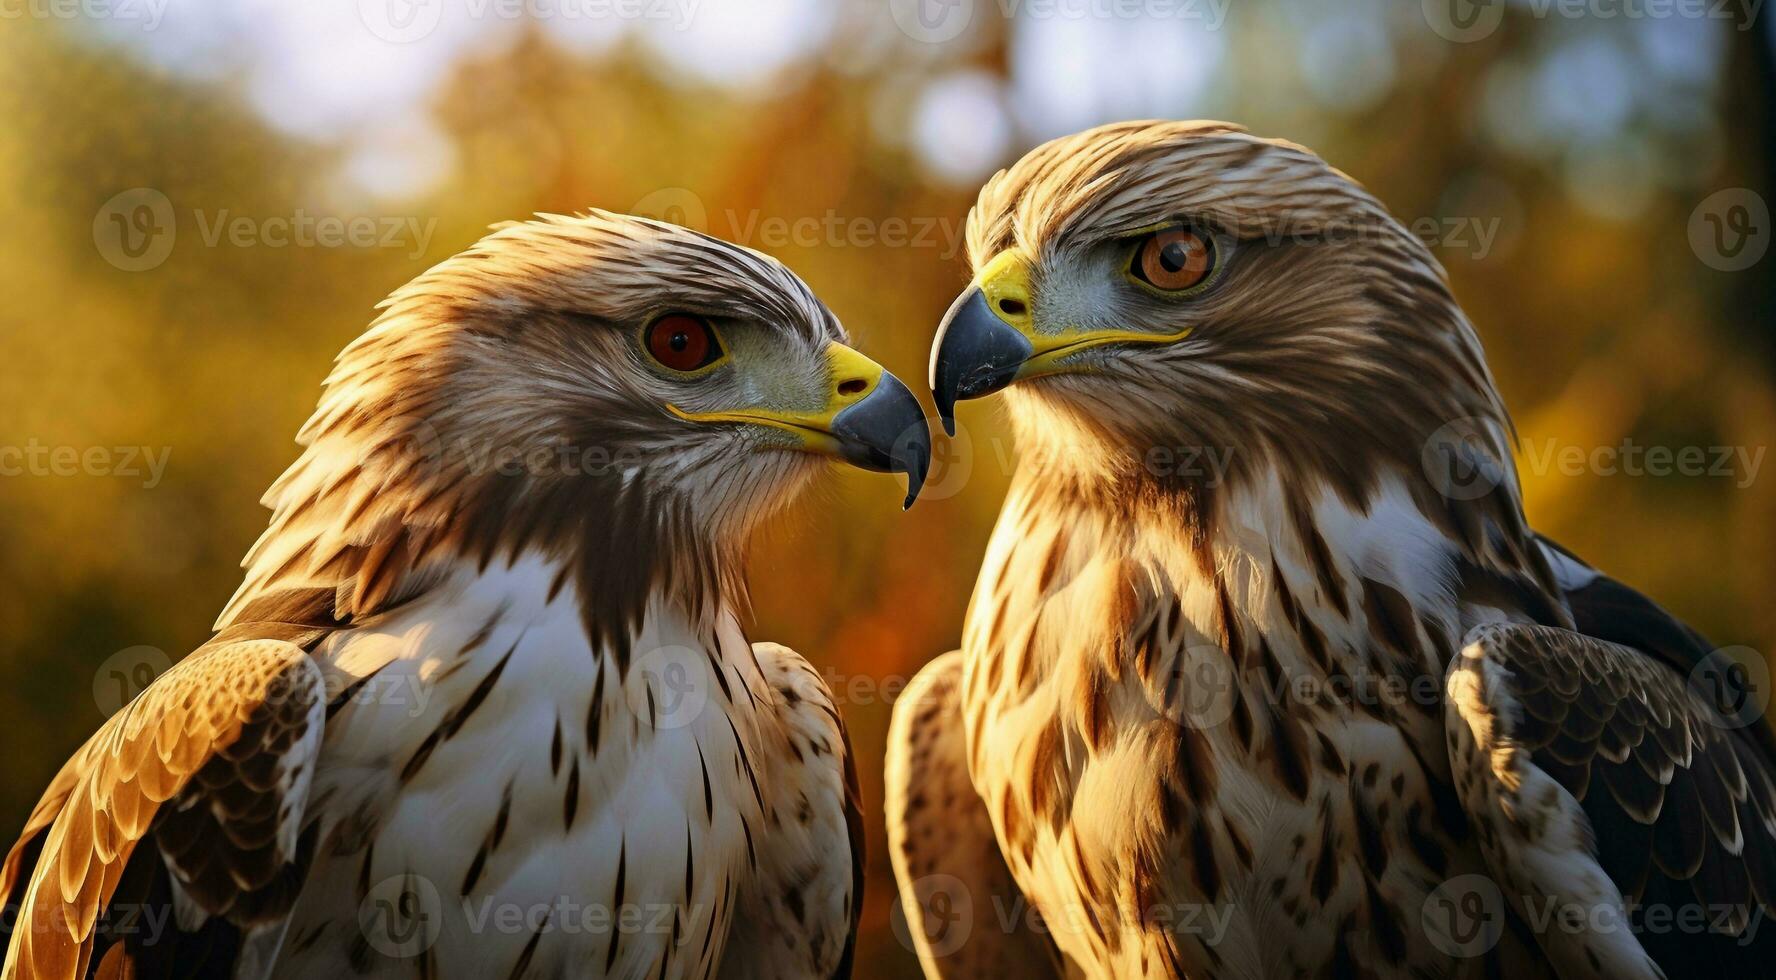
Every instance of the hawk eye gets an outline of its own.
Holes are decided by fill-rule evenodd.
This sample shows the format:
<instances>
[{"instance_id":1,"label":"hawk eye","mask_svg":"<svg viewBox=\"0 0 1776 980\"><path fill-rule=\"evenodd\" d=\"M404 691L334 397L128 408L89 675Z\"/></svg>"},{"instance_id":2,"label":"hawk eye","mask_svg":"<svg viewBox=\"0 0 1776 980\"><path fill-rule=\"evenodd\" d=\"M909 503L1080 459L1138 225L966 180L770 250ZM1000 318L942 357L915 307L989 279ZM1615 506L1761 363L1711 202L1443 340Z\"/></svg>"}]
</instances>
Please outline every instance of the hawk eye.
<instances>
[{"instance_id":1,"label":"hawk eye","mask_svg":"<svg viewBox=\"0 0 1776 980\"><path fill-rule=\"evenodd\" d=\"M651 324L645 333L645 346L650 356L663 366L678 372L691 372L708 366L720 360L725 353L713 328L706 320L691 314L667 314Z\"/></svg>"},{"instance_id":2,"label":"hawk eye","mask_svg":"<svg viewBox=\"0 0 1776 980\"><path fill-rule=\"evenodd\" d=\"M1213 269L1215 257L1213 238L1186 227L1174 227L1161 230L1140 241L1136 248L1129 272L1137 279L1160 290L1177 291L1188 289L1202 283Z\"/></svg>"}]
</instances>

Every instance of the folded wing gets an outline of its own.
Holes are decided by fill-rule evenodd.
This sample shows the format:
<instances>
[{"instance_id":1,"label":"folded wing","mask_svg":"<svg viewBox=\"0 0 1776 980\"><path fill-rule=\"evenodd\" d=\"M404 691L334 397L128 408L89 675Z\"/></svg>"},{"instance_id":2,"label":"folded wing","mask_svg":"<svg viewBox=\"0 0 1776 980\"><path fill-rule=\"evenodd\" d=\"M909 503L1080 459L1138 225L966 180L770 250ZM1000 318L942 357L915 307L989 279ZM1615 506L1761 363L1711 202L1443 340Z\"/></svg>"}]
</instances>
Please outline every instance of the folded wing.
<instances>
[{"instance_id":1,"label":"folded wing","mask_svg":"<svg viewBox=\"0 0 1776 980\"><path fill-rule=\"evenodd\" d=\"M313 834L303 834L308 792L328 706L321 672L301 648L278 640L250 640L208 646L187 657L102 727L56 776L0 871L0 890L6 897L10 933L3 979L61 980L91 976L255 976L268 970L302 879Z\"/></svg>"}]
</instances>

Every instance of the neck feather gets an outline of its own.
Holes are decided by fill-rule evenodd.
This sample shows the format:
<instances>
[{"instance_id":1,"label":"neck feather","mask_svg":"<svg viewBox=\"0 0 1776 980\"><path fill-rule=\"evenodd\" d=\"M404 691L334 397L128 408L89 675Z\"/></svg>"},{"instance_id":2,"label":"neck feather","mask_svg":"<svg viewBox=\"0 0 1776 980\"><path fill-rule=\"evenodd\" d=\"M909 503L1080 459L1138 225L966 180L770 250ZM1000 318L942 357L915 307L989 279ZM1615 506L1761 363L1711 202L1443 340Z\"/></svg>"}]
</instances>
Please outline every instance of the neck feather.
<instances>
[{"instance_id":1,"label":"neck feather","mask_svg":"<svg viewBox=\"0 0 1776 980\"><path fill-rule=\"evenodd\" d=\"M285 618L293 608L324 616L337 627L360 624L426 593L466 561L482 569L537 554L561 568L553 592L573 586L580 599L590 640L625 661L630 640L656 596L666 596L695 622L708 622L724 608L745 609L744 528L704 526L687 498L644 468L619 469L570 481L534 479L521 473L483 471L424 446L415 454L412 429L314 433L302 455L264 497L274 514L267 530L245 560L245 581L216 624L218 628Z\"/></svg>"}]
</instances>

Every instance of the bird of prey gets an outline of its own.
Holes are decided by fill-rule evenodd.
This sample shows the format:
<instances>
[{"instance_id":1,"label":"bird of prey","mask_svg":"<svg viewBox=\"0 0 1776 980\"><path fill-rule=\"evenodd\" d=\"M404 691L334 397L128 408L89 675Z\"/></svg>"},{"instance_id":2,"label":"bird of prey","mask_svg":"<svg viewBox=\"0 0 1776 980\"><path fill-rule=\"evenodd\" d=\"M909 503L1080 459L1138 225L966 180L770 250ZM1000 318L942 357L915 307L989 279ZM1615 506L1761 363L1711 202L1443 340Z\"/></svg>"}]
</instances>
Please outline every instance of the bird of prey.
<instances>
[{"instance_id":1,"label":"bird of prey","mask_svg":"<svg viewBox=\"0 0 1776 980\"><path fill-rule=\"evenodd\" d=\"M107 722L53 780L5 864L8 980L93 977L831 978L849 976L862 878L853 758L831 694L805 660L785 647L747 642L743 559L750 530L807 484L825 455L923 480L930 438L916 400L899 380L847 345L843 328L797 277L768 257L668 224L596 212L508 224L394 292L369 330L343 351L300 441L305 450L264 499L274 514L213 637Z\"/></svg>"},{"instance_id":2,"label":"bird of prey","mask_svg":"<svg viewBox=\"0 0 1776 980\"><path fill-rule=\"evenodd\" d=\"M1214 122L1115 124L1046 143L984 185L967 225L974 280L945 316L934 347L931 384L947 426L956 401L1003 390L1022 456L967 613L961 648L927 665L895 709L887 770L891 851L927 977L1666 977L1771 975L1776 941L1758 925L1776 904L1776 751L1768 727L1697 679L1732 674L1726 657L1651 601L1558 548L1527 526L1509 453L1509 424L1477 338L1435 258L1373 196L1306 149Z\"/></svg>"}]
</instances>

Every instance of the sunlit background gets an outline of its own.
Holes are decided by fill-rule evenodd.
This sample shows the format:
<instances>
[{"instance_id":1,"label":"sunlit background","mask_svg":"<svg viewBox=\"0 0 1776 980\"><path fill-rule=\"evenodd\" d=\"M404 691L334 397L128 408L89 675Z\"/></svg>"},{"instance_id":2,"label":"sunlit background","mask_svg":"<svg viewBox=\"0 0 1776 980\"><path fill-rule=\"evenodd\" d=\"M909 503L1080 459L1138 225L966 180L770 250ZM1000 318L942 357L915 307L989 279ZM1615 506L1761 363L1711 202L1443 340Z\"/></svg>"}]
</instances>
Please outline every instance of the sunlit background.
<instances>
[{"instance_id":1,"label":"sunlit background","mask_svg":"<svg viewBox=\"0 0 1776 980\"><path fill-rule=\"evenodd\" d=\"M733 0L0 0L0 446L102 451L70 476L49 463L0 476L0 701L12 747L0 755L0 828L16 828L55 768L118 702L117 678L201 644L266 516L255 501L286 464L333 354L367 323L379 297L504 219L594 206L664 216L777 255L809 281L869 351L910 382L922 379L934 323L963 281L961 222L979 181L1041 140L1114 118L1214 116L1310 145L1367 186L1434 245L1482 336L1521 432L1530 517L1542 530L1657 597L1722 644L1776 651L1776 466L1762 457L1776 437L1775 291L1770 273L1771 33L1745 4L1427 0ZM1015 456L993 403L964 406L966 444L948 448L928 498L903 517L890 479L849 472L769 533L755 558L756 637L788 641L830 673L862 756L873 856L860 974L868 979L918 975L890 925L891 881L880 822L880 750L896 683L955 643L971 584ZM1658 448L1705 450L1707 473L1656 465ZM121 447L149 447L130 469Z\"/></svg>"}]
</instances>

